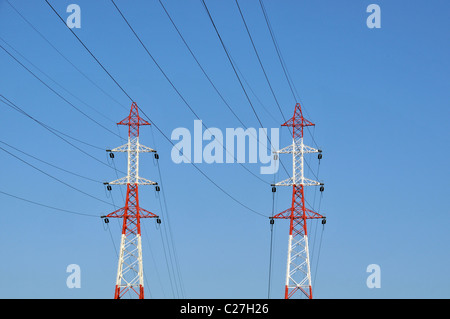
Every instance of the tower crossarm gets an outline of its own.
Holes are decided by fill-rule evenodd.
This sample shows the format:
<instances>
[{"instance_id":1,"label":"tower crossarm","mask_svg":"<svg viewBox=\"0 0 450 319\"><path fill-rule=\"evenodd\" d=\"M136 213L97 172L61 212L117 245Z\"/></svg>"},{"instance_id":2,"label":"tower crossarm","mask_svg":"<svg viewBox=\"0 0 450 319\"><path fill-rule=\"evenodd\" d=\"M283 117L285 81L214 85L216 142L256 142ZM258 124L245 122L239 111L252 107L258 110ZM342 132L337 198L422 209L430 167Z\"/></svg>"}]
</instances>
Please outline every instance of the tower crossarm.
<instances>
[{"instance_id":1,"label":"tower crossarm","mask_svg":"<svg viewBox=\"0 0 450 319\"><path fill-rule=\"evenodd\" d=\"M110 182L107 184L116 185L126 185L128 182L128 177L126 176L121 178L120 178L116 180Z\"/></svg>"},{"instance_id":2,"label":"tower crossarm","mask_svg":"<svg viewBox=\"0 0 450 319\"><path fill-rule=\"evenodd\" d=\"M137 182L132 184L143 185L158 185L158 183L141 177L137 177L136 181ZM129 184L129 178L130 177L126 176L110 182L107 184L116 185L125 185Z\"/></svg>"},{"instance_id":3,"label":"tower crossarm","mask_svg":"<svg viewBox=\"0 0 450 319\"><path fill-rule=\"evenodd\" d=\"M272 152L275 154L290 154L294 153L299 154L304 153L302 154L313 153L319 153L323 152L319 149L316 149L312 147L308 146L304 144L303 145L299 144L292 144L290 145L285 147L277 151Z\"/></svg>"},{"instance_id":4,"label":"tower crossarm","mask_svg":"<svg viewBox=\"0 0 450 319\"><path fill-rule=\"evenodd\" d=\"M323 152L319 149L316 149L307 145L303 144L303 152L304 154L311 153L320 153Z\"/></svg>"},{"instance_id":5,"label":"tower crossarm","mask_svg":"<svg viewBox=\"0 0 450 319\"><path fill-rule=\"evenodd\" d=\"M305 207L305 218L308 219L322 219L325 217L312 210ZM279 219L290 219L291 217L292 212L292 208L289 208L277 214L270 218ZM299 219L303 218L303 212L294 210L293 215L293 219Z\"/></svg>"},{"instance_id":6,"label":"tower crossarm","mask_svg":"<svg viewBox=\"0 0 450 319\"><path fill-rule=\"evenodd\" d=\"M324 185L324 184L314 180L306 178L303 178L303 183L294 183L293 178L291 177L287 178L287 179L277 183L271 185L274 186L293 186L297 185L310 186L317 186Z\"/></svg>"},{"instance_id":7,"label":"tower crossarm","mask_svg":"<svg viewBox=\"0 0 450 319\"><path fill-rule=\"evenodd\" d=\"M158 183L156 182L154 182L145 178L139 177L137 179L137 183L135 184L142 185L158 185Z\"/></svg>"},{"instance_id":8,"label":"tower crossarm","mask_svg":"<svg viewBox=\"0 0 450 319\"><path fill-rule=\"evenodd\" d=\"M129 142L125 144L108 151L113 152L127 152L132 149L132 144ZM137 141L136 144L136 148L137 149L133 150L142 153L148 152L152 152L156 153L157 151L151 148L141 144L140 145Z\"/></svg>"},{"instance_id":9,"label":"tower crossarm","mask_svg":"<svg viewBox=\"0 0 450 319\"><path fill-rule=\"evenodd\" d=\"M141 152L151 152L156 153L157 151L149 147L145 146L141 144L138 144L138 151Z\"/></svg>"},{"instance_id":10,"label":"tower crossarm","mask_svg":"<svg viewBox=\"0 0 450 319\"><path fill-rule=\"evenodd\" d=\"M126 210L126 207L122 207L113 212L109 213L108 215L102 216L100 217L105 218L123 218ZM139 218L158 218L159 216L143 208L139 207ZM130 217L135 217L134 214L130 214L130 213L131 212L127 211L127 215Z\"/></svg>"},{"instance_id":11,"label":"tower crossarm","mask_svg":"<svg viewBox=\"0 0 450 319\"><path fill-rule=\"evenodd\" d=\"M140 218L158 218L159 216L153 213L146 210L147 209L140 208Z\"/></svg>"},{"instance_id":12,"label":"tower crossarm","mask_svg":"<svg viewBox=\"0 0 450 319\"><path fill-rule=\"evenodd\" d=\"M303 181L302 185L307 186L317 186L322 185L324 184L317 181L311 179L305 178L303 178L304 182Z\"/></svg>"}]
</instances>

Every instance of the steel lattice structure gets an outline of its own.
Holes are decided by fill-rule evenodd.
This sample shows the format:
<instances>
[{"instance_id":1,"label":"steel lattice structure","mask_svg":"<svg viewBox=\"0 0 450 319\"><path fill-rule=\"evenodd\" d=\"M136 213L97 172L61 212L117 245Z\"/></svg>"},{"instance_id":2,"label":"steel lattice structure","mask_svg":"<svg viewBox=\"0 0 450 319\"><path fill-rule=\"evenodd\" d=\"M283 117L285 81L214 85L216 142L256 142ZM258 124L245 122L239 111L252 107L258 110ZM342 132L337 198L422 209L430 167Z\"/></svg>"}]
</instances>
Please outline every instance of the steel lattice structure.
<instances>
[{"instance_id":1,"label":"steel lattice structure","mask_svg":"<svg viewBox=\"0 0 450 319\"><path fill-rule=\"evenodd\" d=\"M303 117L301 105L297 102L293 117L281 126L292 127L293 135L293 140L292 144L273 153L276 154L292 154L293 168L292 177L271 186L292 186L292 196L291 207L272 217L275 219L289 219L290 223L286 277L285 288L285 299L290 299L299 291L308 298L312 300L311 276L307 227L307 219L324 219L325 217L305 207L305 200L304 187L323 185L322 183L309 179L304 176L304 154L311 153L321 153L322 151L303 144L303 135L304 127L315 125Z\"/></svg>"},{"instance_id":2,"label":"steel lattice structure","mask_svg":"<svg viewBox=\"0 0 450 319\"><path fill-rule=\"evenodd\" d=\"M117 275L114 298L119 299L123 297L125 293L130 292L135 293L140 299L144 299L144 286L141 235L140 218L158 218L158 216L140 207L139 202L138 185L157 185L157 183L139 176L139 154L145 152L156 152L156 151L139 143L139 126L151 124L139 117L138 108L137 104L133 101L129 116L117 124L128 126L128 143L108 151L113 152L128 152L128 174L124 177L108 183L112 185L127 185L127 190L125 206L103 217L108 218L123 218L123 222Z\"/></svg>"}]
</instances>

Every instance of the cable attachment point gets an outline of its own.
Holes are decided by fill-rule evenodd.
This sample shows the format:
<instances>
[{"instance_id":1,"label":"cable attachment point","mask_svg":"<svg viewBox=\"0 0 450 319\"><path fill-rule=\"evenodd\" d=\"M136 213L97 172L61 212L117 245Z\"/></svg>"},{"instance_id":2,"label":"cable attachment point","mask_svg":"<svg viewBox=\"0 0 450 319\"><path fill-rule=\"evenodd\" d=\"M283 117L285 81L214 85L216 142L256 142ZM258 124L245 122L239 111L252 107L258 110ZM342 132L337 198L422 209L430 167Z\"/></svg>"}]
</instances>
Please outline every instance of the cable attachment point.
<instances>
[{"instance_id":1,"label":"cable attachment point","mask_svg":"<svg viewBox=\"0 0 450 319\"><path fill-rule=\"evenodd\" d=\"M108 224L109 223L109 219L104 215L100 217L103 219L104 219L105 224Z\"/></svg>"}]
</instances>

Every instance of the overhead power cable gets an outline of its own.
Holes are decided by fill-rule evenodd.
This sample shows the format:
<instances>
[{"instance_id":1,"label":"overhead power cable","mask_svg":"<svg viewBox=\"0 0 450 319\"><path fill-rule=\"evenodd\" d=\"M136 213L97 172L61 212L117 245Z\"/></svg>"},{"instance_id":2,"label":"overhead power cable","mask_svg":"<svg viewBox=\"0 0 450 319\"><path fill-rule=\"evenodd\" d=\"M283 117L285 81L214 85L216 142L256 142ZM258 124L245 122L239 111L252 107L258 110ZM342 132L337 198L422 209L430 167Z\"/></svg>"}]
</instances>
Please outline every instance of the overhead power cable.
<instances>
[{"instance_id":1,"label":"overhead power cable","mask_svg":"<svg viewBox=\"0 0 450 319\"><path fill-rule=\"evenodd\" d=\"M230 63L236 76L243 91L252 109L255 116L261 127L263 127L262 123L252 103L238 74L233 62L232 61L229 53L216 26L207 6L204 0L201 0L209 18L220 41Z\"/></svg>"},{"instance_id":2,"label":"overhead power cable","mask_svg":"<svg viewBox=\"0 0 450 319\"><path fill-rule=\"evenodd\" d=\"M24 60L40 72L67 93L92 110L104 118L111 122L115 123L115 121L114 121L106 115L101 112L91 105L82 100L67 89L51 77L48 74L38 67L28 59L21 53L8 43L2 38L0 36L0 38L4 43L8 45L10 49L11 49Z\"/></svg>"},{"instance_id":3,"label":"overhead power cable","mask_svg":"<svg viewBox=\"0 0 450 319\"><path fill-rule=\"evenodd\" d=\"M199 116L181 93L176 87L153 56L138 35L124 15L117 5L115 4L114 0L111 1L123 19L149 56L166 79L184 103L194 115L198 120L201 120ZM267 182L257 175L251 171L241 163L237 163L252 175L261 181L267 184ZM209 132L209 127L202 121L202 126ZM226 147L219 141L218 141L226 152L230 154L230 151L226 149ZM234 155L232 156L236 159Z\"/></svg>"},{"instance_id":4,"label":"overhead power cable","mask_svg":"<svg viewBox=\"0 0 450 319\"><path fill-rule=\"evenodd\" d=\"M266 24L268 29L274 46L286 80L287 81L295 103L299 101L302 105L303 109L309 118L309 115L303 104L293 81L290 75L282 54L281 50L276 39L276 37L271 25L270 20L262 0L259 0L260 6L262 10ZM318 149L319 147L315 140L314 136L311 132L309 127L306 127L308 132L311 137L314 144ZM311 172L315 175L313 171L309 166L308 161L306 163ZM317 176L314 177L318 180Z\"/></svg>"},{"instance_id":5,"label":"overhead power cable","mask_svg":"<svg viewBox=\"0 0 450 319\"><path fill-rule=\"evenodd\" d=\"M297 102L297 98L294 92L294 85L290 79L288 75L287 69L285 66L285 64L281 54L280 50L270 23L269 18L266 11L262 0L259 0L260 5L263 12L264 17L272 39L274 45L280 62L285 76L289 86L295 102Z\"/></svg>"},{"instance_id":6,"label":"overhead power cable","mask_svg":"<svg viewBox=\"0 0 450 319\"><path fill-rule=\"evenodd\" d=\"M54 12L68 29L77 39L80 43L88 52L107 74L113 81L129 99L129 100L133 102L133 100L130 96L116 80L108 71L103 65L95 56L84 43L76 34L66 23L66 22L61 16L49 2L48 0L45 0L48 5Z\"/></svg>"},{"instance_id":7,"label":"overhead power cable","mask_svg":"<svg viewBox=\"0 0 450 319\"><path fill-rule=\"evenodd\" d=\"M89 177L85 176L79 174L60 167L43 160L37 157L15 147L5 142L0 140L0 144L1 143L23 154L43 163L47 165L52 167L70 174L87 180L98 183L102 183L101 181L93 179Z\"/></svg>"},{"instance_id":8,"label":"overhead power cable","mask_svg":"<svg viewBox=\"0 0 450 319\"><path fill-rule=\"evenodd\" d=\"M25 18L23 14L21 14L19 10L8 1L10 0L6 0L6 1L11 7L21 18L23 20L49 45L68 63L79 73L91 83L105 95L122 108L127 109L127 108L118 101L102 88L97 84L88 76L82 71L63 54L56 46L52 44L50 40L43 35L29 20Z\"/></svg>"},{"instance_id":9,"label":"overhead power cable","mask_svg":"<svg viewBox=\"0 0 450 319\"><path fill-rule=\"evenodd\" d=\"M279 103L272 86L270 82L266 71L264 67L261 59L250 32L245 19L242 11L239 5L239 4L238 0L235 0L235 1L246 30L251 42L252 46L257 57L259 63L263 72L268 85L276 103L284 121L286 123L286 119Z\"/></svg>"},{"instance_id":10,"label":"overhead power cable","mask_svg":"<svg viewBox=\"0 0 450 319\"><path fill-rule=\"evenodd\" d=\"M208 75L203 67L195 55L186 41L169 13L161 0L159 0L159 2L167 16L185 45L191 55L200 69L216 92L224 103L228 108L230 111L243 127L246 128L246 126L239 117L234 111L224 97L222 93L221 93L213 82L209 75Z\"/></svg>"},{"instance_id":11,"label":"overhead power cable","mask_svg":"<svg viewBox=\"0 0 450 319\"><path fill-rule=\"evenodd\" d=\"M0 102L1 102L16 111L26 116L47 130L54 135L82 153L86 155L92 159L112 169L112 167L105 163L101 161L96 157L93 156L79 147L69 141L65 138L60 135L63 135L79 142L83 143L92 147L99 148L99 147L93 145L82 141L73 137L63 133L40 121L35 118L26 112L20 107L4 96L4 95L0 94ZM124 172L120 172L124 174Z\"/></svg>"},{"instance_id":12,"label":"overhead power cable","mask_svg":"<svg viewBox=\"0 0 450 319\"><path fill-rule=\"evenodd\" d=\"M64 20L49 2L48 0L45 0L48 5L59 18L66 28L67 27L70 31L76 38L108 75L131 101L134 101L130 96L110 73L88 48L78 36L74 33L72 29L69 28ZM194 163L190 161L190 164L215 186L231 199L243 207L252 212L256 214L267 218L267 216L254 210L241 202L226 191L215 182ZM165 139L175 147L175 145L163 132L146 114L142 109L143 108L138 107L142 113L152 125L154 125L157 130L163 135Z\"/></svg>"},{"instance_id":13,"label":"overhead power cable","mask_svg":"<svg viewBox=\"0 0 450 319\"><path fill-rule=\"evenodd\" d=\"M182 280L178 257L175 246L173 236L169 215L169 211L165 194L165 190L163 182L162 175L158 159L157 158L156 163L158 169L159 179L159 183L161 186L162 201L159 197L161 211L163 211L163 206L164 204L166 218L167 220L168 232L165 228L165 222L163 225L166 235L169 234L169 237L172 244L171 246L173 251L174 260L176 271L177 276L180 284L180 288L182 296L186 295L185 294L184 289L184 285ZM169 253L170 255L170 248Z\"/></svg>"},{"instance_id":14,"label":"overhead power cable","mask_svg":"<svg viewBox=\"0 0 450 319\"><path fill-rule=\"evenodd\" d=\"M0 46L1 50L2 49L12 58L32 75L43 84L50 90L68 104L83 115L92 121L99 126L121 139L123 139L122 137L101 124L97 121L88 115L69 101L60 94L34 73L21 62L12 54L1 45ZM2 39L2 41L6 42Z\"/></svg>"},{"instance_id":15,"label":"overhead power cable","mask_svg":"<svg viewBox=\"0 0 450 319\"><path fill-rule=\"evenodd\" d=\"M0 146L0 150L1 150L20 161L47 176L70 188L76 191L94 199L107 204L112 206L112 204L99 198L92 195L69 184L58 178L33 165L14 154L12 153Z\"/></svg>"},{"instance_id":16,"label":"overhead power cable","mask_svg":"<svg viewBox=\"0 0 450 319\"><path fill-rule=\"evenodd\" d=\"M282 53L277 41L275 34L271 25L270 20L262 0L259 0L260 6L262 10L266 24L268 29L274 46L286 80L287 81L295 103L299 101L301 103L301 98L289 73L289 71L282 55ZM311 137L316 147L319 147L315 140L313 135L310 131L309 127L306 128ZM309 115L307 111L304 107L303 102L302 105L303 109L309 118Z\"/></svg>"},{"instance_id":17,"label":"overhead power cable","mask_svg":"<svg viewBox=\"0 0 450 319\"><path fill-rule=\"evenodd\" d=\"M230 111L244 128L247 129L247 127L235 112L214 83L211 78L206 71L197 58L187 42L176 24L170 14L161 0L159 2L171 23L174 27L184 44L206 78L216 92L227 107ZM244 77L242 73L239 69L236 62L232 61L234 62L236 68L244 81L258 100L260 100L253 91L251 87ZM268 112L269 116L270 116L276 121L272 116L272 114L267 110L263 104L259 101L264 109ZM230 56L232 58L231 53Z\"/></svg>"},{"instance_id":18,"label":"overhead power cable","mask_svg":"<svg viewBox=\"0 0 450 319\"><path fill-rule=\"evenodd\" d=\"M241 80L232 60L227 48L226 47L218 30L207 6L204 0L201 0L209 18L217 35L219 39L223 49L226 54L227 57L237 79L255 116L262 129L263 127L262 123L258 115L248 94ZM286 168L283 163L284 162L279 161L279 162L288 176L289 176L289 174ZM268 136L266 132L266 136L269 141L269 144L272 144L269 137ZM275 151L274 149L271 151Z\"/></svg>"},{"instance_id":19,"label":"overhead power cable","mask_svg":"<svg viewBox=\"0 0 450 319\"><path fill-rule=\"evenodd\" d=\"M0 193L7 196L23 201L36 205L55 210L67 213L85 216L98 218L101 215L97 215L79 212L60 208L44 204L34 201L21 197L5 192L0 190Z\"/></svg>"}]
</instances>

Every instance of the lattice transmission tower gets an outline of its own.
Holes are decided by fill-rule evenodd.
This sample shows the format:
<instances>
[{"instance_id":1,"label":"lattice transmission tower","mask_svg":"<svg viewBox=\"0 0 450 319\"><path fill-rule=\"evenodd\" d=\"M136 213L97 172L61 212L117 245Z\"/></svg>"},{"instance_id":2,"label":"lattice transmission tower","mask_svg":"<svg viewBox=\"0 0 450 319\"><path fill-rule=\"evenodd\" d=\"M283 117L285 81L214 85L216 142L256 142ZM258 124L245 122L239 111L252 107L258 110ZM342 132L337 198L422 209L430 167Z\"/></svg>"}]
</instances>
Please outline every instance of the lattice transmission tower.
<instances>
[{"instance_id":1,"label":"lattice transmission tower","mask_svg":"<svg viewBox=\"0 0 450 319\"><path fill-rule=\"evenodd\" d=\"M139 143L139 127L145 125L151 125L147 121L143 120L139 115L137 104L133 101L129 115L117 125L128 125L128 143L108 151L110 155L114 152L124 152L128 153L128 172L127 176L121 178L105 184L116 185L126 185L127 187L125 206L103 217L107 222L107 218L122 218L123 222L118 265L114 298L119 300L128 292L140 299L144 299L143 261L142 256L141 229L140 218L156 218L159 223L159 217L155 214L148 211L140 207L139 202L138 185L157 185L157 183L139 176L139 154L152 152L156 154L155 150Z\"/></svg>"},{"instance_id":2,"label":"lattice transmission tower","mask_svg":"<svg viewBox=\"0 0 450 319\"><path fill-rule=\"evenodd\" d=\"M307 220L312 219L322 219L322 223L325 223L325 217L314 211L306 207L304 190L305 186L320 186L323 191L323 183L309 179L304 176L304 154L313 153L319 153L319 160L321 157L321 150L313 148L304 144L303 137L304 127L315 125L303 117L303 115L300 103L296 103L295 109L293 117L281 126L292 127L292 144L275 152L277 154L292 154L293 167L292 176L287 179L272 185L273 187L280 186L292 186L292 196L291 207L271 217L275 219L286 219L290 220L287 265L285 287L285 299L293 298L296 293L300 292L307 298L312 299L311 275L307 226Z\"/></svg>"}]
</instances>

